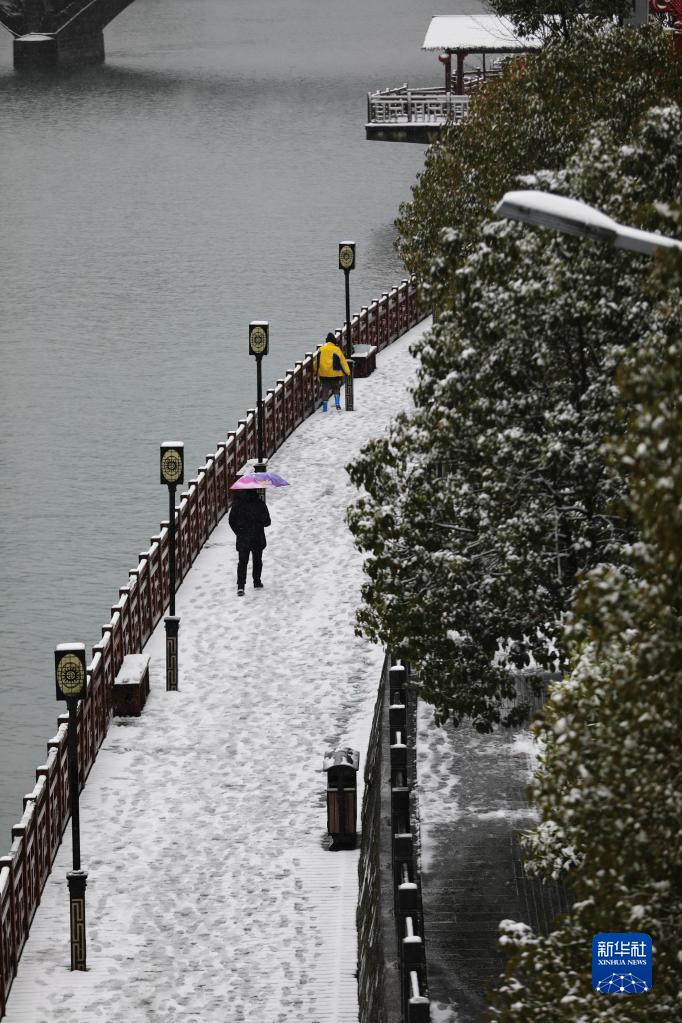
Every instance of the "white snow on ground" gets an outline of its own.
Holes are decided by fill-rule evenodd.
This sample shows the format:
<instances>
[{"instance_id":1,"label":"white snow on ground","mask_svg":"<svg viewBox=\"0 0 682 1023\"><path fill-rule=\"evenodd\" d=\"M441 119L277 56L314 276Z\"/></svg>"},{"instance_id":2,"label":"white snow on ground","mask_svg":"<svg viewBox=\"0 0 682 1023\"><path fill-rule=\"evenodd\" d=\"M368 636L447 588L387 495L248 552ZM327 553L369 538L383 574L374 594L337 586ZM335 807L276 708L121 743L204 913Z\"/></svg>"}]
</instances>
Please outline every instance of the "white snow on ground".
<instances>
[{"instance_id":1,"label":"white snow on ground","mask_svg":"<svg viewBox=\"0 0 682 1023\"><path fill-rule=\"evenodd\" d=\"M526 758L528 778L530 782L537 769L542 748L532 733L528 730L524 730L514 735L512 747L512 755Z\"/></svg>"},{"instance_id":2,"label":"white snow on ground","mask_svg":"<svg viewBox=\"0 0 682 1023\"><path fill-rule=\"evenodd\" d=\"M460 1018L455 1009L451 1006L436 1002L431 1002L430 1007L430 1017L431 1023L458 1023Z\"/></svg>"},{"instance_id":3,"label":"white snow on ground","mask_svg":"<svg viewBox=\"0 0 682 1023\"><path fill-rule=\"evenodd\" d=\"M70 828L49 877L9 999L6 1023L254 1023L343 1023L357 1020L356 953L357 851L327 851L324 758L326 750L349 745L361 751L359 787L384 652L353 634L362 576L362 559L344 522L344 510L355 494L344 468L370 437L382 434L397 411L407 407L415 368L407 347L428 321L381 353L375 375L355 382L356 412L318 412L296 430L270 462L292 485L268 497L273 522L264 555L263 590L236 597L236 550L226 516L215 530L178 593L180 692L165 692L163 624L157 629L144 651L151 654L151 694L141 718L114 720L81 797L82 867L89 872L86 897L88 972L70 972L67 873L71 864Z\"/></svg>"}]
</instances>

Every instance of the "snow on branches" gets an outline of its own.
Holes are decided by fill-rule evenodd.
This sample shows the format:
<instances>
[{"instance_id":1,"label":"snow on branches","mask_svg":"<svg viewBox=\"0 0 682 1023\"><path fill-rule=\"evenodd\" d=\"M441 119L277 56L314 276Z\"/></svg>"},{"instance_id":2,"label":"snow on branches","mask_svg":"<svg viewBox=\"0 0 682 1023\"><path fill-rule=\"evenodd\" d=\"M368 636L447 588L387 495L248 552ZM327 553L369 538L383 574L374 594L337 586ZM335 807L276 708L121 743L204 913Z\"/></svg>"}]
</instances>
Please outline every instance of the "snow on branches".
<instances>
[{"instance_id":1,"label":"snow on branches","mask_svg":"<svg viewBox=\"0 0 682 1023\"><path fill-rule=\"evenodd\" d=\"M508 705L514 696L513 671L554 667L554 648L566 665L560 627L578 576L602 561L618 563L624 543L637 539L625 503L625 478L604 463L603 439L623 433L627 420L617 382L617 371L631 361L641 337L658 314L642 288L649 260L505 222L483 225L479 243L456 271L452 313L445 314L417 348L420 364L414 414L397 420L388 439L369 447L349 471L366 493L348 517L359 545L370 554L359 622L369 635L406 654L419 670L420 687L441 720L468 717L484 732L499 721L518 722L523 708ZM643 185L639 176L645 150L676 149L675 120L655 110L634 142L623 150L601 125L563 172L542 176L542 183L592 202L619 215L671 191L673 161L654 162Z\"/></svg>"},{"instance_id":2,"label":"snow on branches","mask_svg":"<svg viewBox=\"0 0 682 1023\"><path fill-rule=\"evenodd\" d=\"M639 1020L667 1022L679 1016L679 936L682 932L682 834L680 712L682 697L682 417L679 395L682 388L682 255L673 252L662 258L647 288L661 313L643 334L638 352L618 382L630 412L627 431L608 440L605 454L628 481L626 503L641 538L625 550L622 565L598 565L581 580L566 636L575 665L568 680L556 686L536 729L545 749L533 784L534 801L544 820L529 839L527 853L542 873L563 873L574 888L579 901L547 937L532 934L526 926L503 921L500 940L510 958L490 1018L511 1023L584 1019L594 1023ZM591 989L589 947L598 931L642 931L653 936L656 980L645 998L609 999ZM679 112L673 119L679 136Z\"/></svg>"},{"instance_id":3,"label":"snow on branches","mask_svg":"<svg viewBox=\"0 0 682 1023\"><path fill-rule=\"evenodd\" d=\"M503 1023L646 1020L667 1023L679 1015L679 936L682 931L682 845L680 709L682 694L682 256L674 251L651 260L595 243L486 219L490 203L515 181L582 199L630 225L680 235L679 167L682 162L680 68L659 30L576 29L503 79L504 96L492 87L461 130L431 149L425 170L399 222L402 250L438 310L435 327L415 346L420 363L413 413L397 418L387 438L369 444L348 470L362 494L347 515L358 544L368 555L358 628L412 661L421 695L435 705L437 721L470 719L480 732L520 720L524 710L515 701L515 674L558 666L564 671L534 728L543 750L532 788L541 823L525 840L527 866L538 874L567 879L578 899L549 935L536 935L522 922L502 921L500 942L509 960L489 1012ZM654 937L654 988L643 998L609 998L591 990L591 938L599 931L646 931Z\"/></svg>"}]
</instances>

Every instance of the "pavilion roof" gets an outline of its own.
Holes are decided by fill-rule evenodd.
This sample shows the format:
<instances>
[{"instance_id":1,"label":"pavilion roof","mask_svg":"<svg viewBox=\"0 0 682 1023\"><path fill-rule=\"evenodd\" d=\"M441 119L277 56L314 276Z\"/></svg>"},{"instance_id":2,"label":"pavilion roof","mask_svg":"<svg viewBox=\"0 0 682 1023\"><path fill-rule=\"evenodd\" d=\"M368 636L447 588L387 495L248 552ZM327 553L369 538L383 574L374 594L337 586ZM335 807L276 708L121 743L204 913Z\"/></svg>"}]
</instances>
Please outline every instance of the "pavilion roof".
<instances>
[{"instance_id":1,"label":"pavilion roof","mask_svg":"<svg viewBox=\"0 0 682 1023\"><path fill-rule=\"evenodd\" d=\"M424 50L473 53L495 52L508 53L540 48L543 44L543 39L539 36L521 36L516 33L509 19L492 15L460 15L434 16L431 21L422 46Z\"/></svg>"}]
</instances>

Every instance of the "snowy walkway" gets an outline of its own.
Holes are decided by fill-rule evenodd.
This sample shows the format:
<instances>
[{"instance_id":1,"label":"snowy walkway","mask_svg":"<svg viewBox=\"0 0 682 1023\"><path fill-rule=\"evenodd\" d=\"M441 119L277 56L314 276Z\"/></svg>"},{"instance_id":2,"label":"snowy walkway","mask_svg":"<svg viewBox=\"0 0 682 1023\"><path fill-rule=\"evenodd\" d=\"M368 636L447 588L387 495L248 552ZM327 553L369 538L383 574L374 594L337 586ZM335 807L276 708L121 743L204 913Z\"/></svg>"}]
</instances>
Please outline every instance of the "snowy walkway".
<instances>
[{"instance_id":1,"label":"snowy walkway","mask_svg":"<svg viewBox=\"0 0 682 1023\"><path fill-rule=\"evenodd\" d=\"M323 753L332 747L350 745L361 751L361 773L384 652L354 636L353 622L362 578L362 560L344 523L344 509L355 495L344 468L369 437L380 434L398 410L409 405L407 389L415 370L407 348L424 324L381 353L376 374L355 384L357 412L316 414L295 431L270 464L293 484L268 498L273 521L264 558L264 590L236 598L236 550L225 516L178 593L180 693L165 692L163 625L156 630L145 650L152 655L152 694L140 719L115 719L81 797L82 859L89 876L86 903L89 971L70 973L67 875L71 860L70 827L44 891L9 999L6 1023L254 1023L344 1023L357 1020L355 917L358 851L327 852Z\"/></svg>"}]
</instances>

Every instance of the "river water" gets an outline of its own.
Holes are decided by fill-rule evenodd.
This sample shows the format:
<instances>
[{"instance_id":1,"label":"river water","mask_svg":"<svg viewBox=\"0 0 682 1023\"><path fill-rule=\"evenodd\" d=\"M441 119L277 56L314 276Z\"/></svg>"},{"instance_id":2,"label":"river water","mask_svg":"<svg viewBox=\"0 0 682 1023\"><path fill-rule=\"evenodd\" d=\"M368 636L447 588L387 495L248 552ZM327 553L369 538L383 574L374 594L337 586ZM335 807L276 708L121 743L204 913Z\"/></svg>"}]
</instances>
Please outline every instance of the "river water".
<instances>
[{"instance_id":1,"label":"river water","mask_svg":"<svg viewBox=\"0 0 682 1023\"><path fill-rule=\"evenodd\" d=\"M325 5L306 0L138 0L105 29L106 65L94 69L22 76L13 72L10 35L0 37L0 185L4 207L0 261L0 567L0 854L9 850L10 834L63 706L54 700L53 649L61 641L96 642L129 571L167 513L167 494L158 484L158 445L166 439L184 439L189 477L255 400L255 367L247 352L247 325L251 319L269 319L272 339L263 372L267 386L344 319L343 275L337 268L337 242L349 238L357 241L358 267L351 279L351 307L355 311L405 276L393 249L393 220L423 161L424 146L364 142L365 93L391 84L440 85L442 71L433 54L419 52L433 9L432 0L358 0Z\"/></svg>"}]
</instances>

